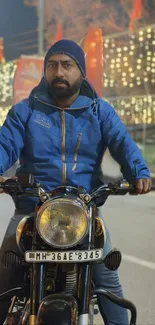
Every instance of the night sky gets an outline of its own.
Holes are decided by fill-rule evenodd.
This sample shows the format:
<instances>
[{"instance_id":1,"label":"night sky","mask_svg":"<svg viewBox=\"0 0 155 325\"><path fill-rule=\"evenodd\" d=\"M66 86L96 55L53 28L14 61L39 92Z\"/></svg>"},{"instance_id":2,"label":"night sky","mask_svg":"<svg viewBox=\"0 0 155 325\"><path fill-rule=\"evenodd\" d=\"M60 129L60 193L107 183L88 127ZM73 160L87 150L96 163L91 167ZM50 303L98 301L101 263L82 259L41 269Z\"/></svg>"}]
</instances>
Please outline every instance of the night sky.
<instances>
[{"instance_id":1,"label":"night sky","mask_svg":"<svg viewBox=\"0 0 155 325\"><path fill-rule=\"evenodd\" d=\"M37 53L37 30L36 32L37 26L37 17L36 8L32 7L28 7L24 5L23 0L0 0L0 37L4 37L4 54L6 61L10 60L15 59L22 54L32 54Z\"/></svg>"}]
</instances>

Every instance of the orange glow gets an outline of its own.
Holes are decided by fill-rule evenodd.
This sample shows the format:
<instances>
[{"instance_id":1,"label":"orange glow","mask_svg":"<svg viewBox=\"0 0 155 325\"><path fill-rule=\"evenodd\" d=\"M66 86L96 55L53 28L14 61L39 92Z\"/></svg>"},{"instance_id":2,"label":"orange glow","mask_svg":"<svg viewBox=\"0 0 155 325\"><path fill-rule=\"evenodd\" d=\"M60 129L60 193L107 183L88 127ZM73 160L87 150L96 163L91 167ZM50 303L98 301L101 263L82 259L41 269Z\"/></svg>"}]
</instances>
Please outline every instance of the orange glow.
<instances>
[{"instance_id":1,"label":"orange glow","mask_svg":"<svg viewBox=\"0 0 155 325\"><path fill-rule=\"evenodd\" d=\"M85 53L86 65L87 78L90 82L100 97L104 96L103 95L103 43L102 30L99 28L91 28L86 35L83 40L81 46L83 49Z\"/></svg>"},{"instance_id":2,"label":"orange glow","mask_svg":"<svg viewBox=\"0 0 155 325\"><path fill-rule=\"evenodd\" d=\"M4 60L3 49L3 38L0 38L0 63L4 63L5 59Z\"/></svg>"},{"instance_id":3,"label":"orange glow","mask_svg":"<svg viewBox=\"0 0 155 325\"><path fill-rule=\"evenodd\" d=\"M54 40L54 42L60 41L58 40L62 39L63 36L61 23L60 22L57 26L57 30Z\"/></svg>"},{"instance_id":4,"label":"orange glow","mask_svg":"<svg viewBox=\"0 0 155 325\"><path fill-rule=\"evenodd\" d=\"M13 86L14 92L14 103L16 103L20 101L24 98L28 97L31 91L40 81L42 75L43 67L43 58L34 57L28 56L21 56L17 61L17 66L14 77L14 82Z\"/></svg>"},{"instance_id":5,"label":"orange glow","mask_svg":"<svg viewBox=\"0 0 155 325\"><path fill-rule=\"evenodd\" d=\"M139 19L141 18L142 12L142 0L134 0L134 5L133 10L130 17L131 21L130 19L129 29L131 32L134 28L134 22Z\"/></svg>"}]
</instances>

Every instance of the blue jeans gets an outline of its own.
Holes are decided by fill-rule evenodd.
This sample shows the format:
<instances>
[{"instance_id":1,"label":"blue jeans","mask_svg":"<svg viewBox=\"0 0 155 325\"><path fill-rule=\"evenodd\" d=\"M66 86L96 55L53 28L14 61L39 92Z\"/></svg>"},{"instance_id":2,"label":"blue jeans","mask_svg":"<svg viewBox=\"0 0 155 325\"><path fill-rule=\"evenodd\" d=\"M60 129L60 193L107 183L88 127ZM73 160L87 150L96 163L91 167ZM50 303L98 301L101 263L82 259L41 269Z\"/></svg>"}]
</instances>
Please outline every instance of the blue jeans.
<instances>
[{"instance_id":1,"label":"blue jeans","mask_svg":"<svg viewBox=\"0 0 155 325\"><path fill-rule=\"evenodd\" d=\"M95 284L96 287L103 287L105 290L110 291L116 295L120 297L124 297L123 296L122 288L119 281L118 272L116 271L111 271L106 268L103 264L95 264L93 267L93 280ZM118 306L111 302L106 298L102 295L98 295L98 303L101 315L106 325L129 325L127 310L123 308ZM106 243L104 247L104 255L106 255L112 248L109 232L107 228L106 229Z\"/></svg>"},{"instance_id":2,"label":"blue jeans","mask_svg":"<svg viewBox=\"0 0 155 325\"><path fill-rule=\"evenodd\" d=\"M19 285L23 281L22 277L23 271L20 267L17 271L17 269L13 269L5 268L1 262L1 259L6 250L14 250L18 252L18 249L16 244L16 240L15 236L16 228L19 222L23 217L23 215L16 214L18 215L14 215L10 222L8 227L1 247L0 254L0 293ZM93 267L93 279L96 287L102 287L107 290L108 290L121 297L123 296L121 286L119 282L118 273L115 271L110 271L102 264L95 264ZM128 323L127 311L124 309L114 304L101 295L99 295L98 300L100 311L106 325L127 325ZM7 301L0 304L0 325L3 323L7 313L9 304L11 302ZM106 243L104 249L104 255L106 255L112 248L110 240L109 232L106 228L107 236Z\"/></svg>"}]
</instances>

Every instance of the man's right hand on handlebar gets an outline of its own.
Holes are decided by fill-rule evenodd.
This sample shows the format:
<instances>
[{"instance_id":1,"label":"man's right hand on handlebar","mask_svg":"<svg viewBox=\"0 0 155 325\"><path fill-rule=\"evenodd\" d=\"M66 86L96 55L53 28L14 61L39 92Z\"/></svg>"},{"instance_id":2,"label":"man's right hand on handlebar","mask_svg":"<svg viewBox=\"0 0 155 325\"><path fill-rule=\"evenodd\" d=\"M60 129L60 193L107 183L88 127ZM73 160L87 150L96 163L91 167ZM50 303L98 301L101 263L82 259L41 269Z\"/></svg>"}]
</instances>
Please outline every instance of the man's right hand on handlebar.
<instances>
[{"instance_id":1,"label":"man's right hand on handlebar","mask_svg":"<svg viewBox=\"0 0 155 325\"><path fill-rule=\"evenodd\" d=\"M1 176L0 177L0 183L4 183L6 180L7 179L9 178L5 178ZM0 194L3 193L4 193L4 192L3 188L0 188Z\"/></svg>"}]
</instances>

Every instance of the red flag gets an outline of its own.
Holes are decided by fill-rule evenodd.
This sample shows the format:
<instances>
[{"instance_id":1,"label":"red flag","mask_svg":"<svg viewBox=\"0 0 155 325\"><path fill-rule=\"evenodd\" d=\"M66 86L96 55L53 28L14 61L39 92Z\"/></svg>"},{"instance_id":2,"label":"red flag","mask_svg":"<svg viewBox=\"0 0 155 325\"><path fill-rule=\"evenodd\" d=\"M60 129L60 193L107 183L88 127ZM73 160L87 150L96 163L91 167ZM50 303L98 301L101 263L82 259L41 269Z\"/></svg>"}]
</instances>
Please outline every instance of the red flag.
<instances>
[{"instance_id":1,"label":"red flag","mask_svg":"<svg viewBox=\"0 0 155 325\"><path fill-rule=\"evenodd\" d=\"M62 39L62 27L60 22L57 26L57 30L54 40L54 42L60 41L58 40Z\"/></svg>"},{"instance_id":2,"label":"red flag","mask_svg":"<svg viewBox=\"0 0 155 325\"><path fill-rule=\"evenodd\" d=\"M3 38L0 38L0 63L6 62L5 61L3 53Z\"/></svg>"},{"instance_id":3,"label":"red flag","mask_svg":"<svg viewBox=\"0 0 155 325\"><path fill-rule=\"evenodd\" d=\"M134 22L140 18L141 18L142 12L142 0L134 0L134 4L132 12L130 18L129 30L131 30L132 31L134 27Z\"/></svg>"},{"instance_id":4,"label":"red flag","mask_svg":"<svg viewBox=\"0 0 155 325\"><path fill-rule=\"evenodd\" d=\"M101 98L103 95L103 43L102 30L99 28L90 28L88 32L85 36L82 41L81 46L83 49L85 54L86 66L86 74L87 78L91 83L98 94Z\"/></svg>"}]
</instances>

